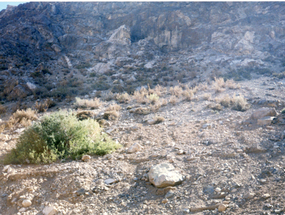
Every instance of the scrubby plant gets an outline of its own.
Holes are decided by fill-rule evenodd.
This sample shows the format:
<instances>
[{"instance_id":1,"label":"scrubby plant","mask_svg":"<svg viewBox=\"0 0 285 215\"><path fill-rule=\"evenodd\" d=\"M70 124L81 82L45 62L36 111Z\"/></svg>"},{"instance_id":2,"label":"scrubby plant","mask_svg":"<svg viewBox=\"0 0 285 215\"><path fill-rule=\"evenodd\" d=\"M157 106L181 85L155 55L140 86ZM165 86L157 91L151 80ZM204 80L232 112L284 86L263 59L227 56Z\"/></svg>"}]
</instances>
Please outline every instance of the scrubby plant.
<instances>
[{"instance_id":1,"label":"scrubby plant","mask_svg":"<svg viewBox=\"0 0 285 215\"><path fill-rule=\"evenodd\" d=\"M90 100L86 99L81 99L78 97L76 97L75 107L80 108L84 108L97 109L102 106L103 103L102 102L100 99L95 97L95 98Z\"/></svg>"},{"instance_id":2,"label":"scrubby plant","mask_svg":"<svg viewBox=\"0 0 285 215\"><path fill-rule=\"evenodd\" d=\"M146 96L148 95L148 90L147 90L143 87L141 87L141 89L137 91L135 91L133 97L136 101L136 102L144 104L147 102Z\"/></svg>"},{"instance_id":3,"label":"scrubby plant","mask_svg":"<svg viewBox=\"0 0 285 215\"><path fill-rule=\"evenodd\" d=\"M202 95L202 99L205 100L210 100L211 98L211 94L209 93L205 93Z\"/></svg>"},{"instance_id":4,"label":"scrubby plant","mask_svg":"<svg viewBox=\"0 0 285 215\"><path fill-rule=\"evenodd\" d=\"M13 114L10 118L6 124L6 127L10 129L15 126L19 124L25 127L30 126L32 121L37 120L38 118L36 114L36 111L29 108L26 110L18 110L14 113Z\"/></svg>"},{"instance_id":5,"label":"scrubby plant","mask_svg":"<svg viewBox=\"0 0 285 215\"><path fill-rule=\"evenodd\" d=\"M99 125L95 120L91 119L80 121L77 119L75 115L70 112L59 111L43 118L42 120L34 124L24 131L24 132L19 138L15 149L12 150L5 159L4 163L50 163L59 159L70 158L76 159L79 158L84 154L95 154L102 155L110 152L120 147L120 145L112 140L107 134L103 133Z\"/></svg>"},{"instance_id":6,"label":"scrubby plant","mask_svg":"<svg viewBox=\"0 0 285 215\"><path fill-rule=\"evenodd\" d=\"M174 96L180 97L182 95L183 91L183 90L180 86L176 86L174 87L170 87L169 92L170 90L171 95L176 95Z\"/></svg>"},{"instance_id":7,"label":"scrubby plant","mask_svg":"<svg viewBox=\"0 0 285 215\"><path fill-rule=\"evenodd\" d=\"M115 120L119 118L119 112L115 110L108 110L110 111L106 111L103 116L104 119L111 120Z\"/></svg>"},{"instance_id":8,"label":"scrubby plant","mask_svg":"<svg viewBox=\"0 0 285 215\"><path fill-rule=\"evenodd\" d=\"M119 103L128 103L131 99L130 95L128 93L124 93L122 94L118 94L116 97L116 98Z\"/></svg>"},{"instance_id":9,"label":"scrubby plant","mask_svg":"<svg viewBox=\"0 0 285 215\"><path fill-rule=\"evenodd\" d=\"M0 114L2 114L6 113L6 107L1 104L0 105Z\"/></svg>"},{"instance_id":10,"label":"scrubby plant","mask_svg":"<svg viewBox=\"0 0 285 215\"><path fill-rule=\"evenodd\" d=\"M250 107L250 105L244 97L243 95L239 95L239 96L234 95L232 99L232 103L233 103L232 109L239 111L245 111L249 109Z\"/></svg>"},{"instance_id":11,"label":"scrubby plant","mask_svg":"<svg viewBox=\"0 0 285 215\"><path fill-rule=\"evenodd\" d=\"M231 106L233 102L231 97L230 97L227 93L224 97L219 100L219 102L222 106L226 107L230 107Z\"/></svg>"},{"instance_id":12,"label":"scrubby plant","mask_svg":"<svg viewBox=\"0 0 285 215\"><path fill-rule=\"evenodd\" d=\"M230 89L240 89L241 85L240 87L240 84L236 83L233 79L230 79L225 82L225 86L229 88Z\"/></svg>"},{"instance_id":13,"label":"scrubby plant","mask_svg":"<svg viewBox=\"0 0 285 215\"><path fill-rule=\"evenodd\" d=\"M122 107L120 105L116 104L112 104L108 106L106 110L109 111L120 111Z\"/></svg>"},{"instance_id":14,"label":"scrubby plant","mask_svg":"<svg viewBox=\"0 0 285 215\"><path fill-rule=\"evenodd\" d=\"M191 101L192 100L194 96L194 92L190 89L187 89L183 91L182 94L185 98L187 101Z\"/></svg>"},{"instance_id":15,"label":"scrubby plant","mask_svg":"<svg viewBox=\"0 0 285 215\"><path fill-rule=\"evenodd\" d=\"M177 103L177 97L175 96L171 96L169 100L169 102L173 105Z\"/></svg>"},{"instance_id":16,"label":"scrubby plant","mask_svg":"<svg viewBox=\"0 0 285 215\"><path fill-rule=\"evenodd\" d=\"M147 96L147 100L148 99L150 103L154 104L159 100L159 96L158 95L154 93L155 94L151 94Z\"/></svg>"},{"instance_id":17,"label":"scrubby plant","mask_svg":"<svg viewBox=\"0 0 285 215\"><path fill-rule=\"evenodd\" d=\"M55 106L55 102L52 100L48 98L49 99L44 100L46 101L41 102L41 103L37 101L35 104L35 108L39 113L42 112L46 112L48 109L49 108L53 106Z\"/></svg>"}]
</instances>

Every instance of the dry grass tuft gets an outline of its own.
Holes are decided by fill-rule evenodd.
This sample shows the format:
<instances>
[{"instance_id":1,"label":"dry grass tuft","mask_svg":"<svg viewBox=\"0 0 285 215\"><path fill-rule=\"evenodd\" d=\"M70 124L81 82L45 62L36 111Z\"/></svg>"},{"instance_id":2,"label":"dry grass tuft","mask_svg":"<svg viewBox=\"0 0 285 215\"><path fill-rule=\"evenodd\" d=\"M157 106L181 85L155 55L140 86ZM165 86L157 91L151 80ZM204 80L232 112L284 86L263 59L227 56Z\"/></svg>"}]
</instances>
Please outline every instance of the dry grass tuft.
<instances>
[{"instance_id":1,"label":"dry grass tuft","mask_svg":"<svg viewBox=\"0 0 285 215\"><path fill-rule=\"evenodd\" d=\"M170 90L169 90L172 96L180 97L182 95L183 91L183 90L180 86L176 86L174 87L170 87Z\"/></svg>"},{"instance_id":2,"label":"dry grass tuft","mask_svg":"<svg viewBox=\"0 0 285 215\"><path fill-rule=\"evenodd\" d=\"M0 114L2 114L6 113L6 107L1 104L0 105Z\"/></svg>"},{"instance_id":3,"label":"dry grass tuft","mask_svg":"<svg viewBox=\"0 0 285 215\"><path fill-rule=\"evenodd\" d=\"M116 100L120 103L127 103L131 101L131 98L129 94L127 93L122 93L124 94L119 94L116 96Z\"/></svg>"},{"instance_id":4,"label":"dry grass tuft","mask_svg":"<svg viewBox=\"0 0 285 215\"><path fill-rule=\"evenodd\" d=\"M108 106L106 110L107 111L119 111L123 108L119 105L117 104L112 104Z\"/></svg>"},{"instance_id":5,"label":"dry grass tuft","mask_svg":"<svg viewBox=\"0 0 285 215\"><path fill-rule=\"evenodd\" d=\"M157 103L158 99L159 101L159 96L158 95L154 93L155 94L151 94L147 96L147 98L149 102L149 103L153 104Z\"/></svg>"},{"instance_id":6,"label":"dry grass tuft","mask_svg":"<svg viewBox=\"0 0 285 215\"><path fill-rule=\"evenodd\" d=\"M214 79L216 80L213 82L213 87L216 93L219 93L224 91L225 83L223 78L218 78L217 80L216 76Z\"/></svg>"},{"instance_id":7,"label":"dry grass tuft","mask_svg":"<svg viewBox=\"0 0 285 215\"><path fill-rule=\"evenodd\" d=\"M97 109L102 106L103 102L98 98L95 97L93 100L84 99L80 99L79 97L74 98L76 99L75 105L77 108L81 108L85 109L88 108L93 109Z\"/></svg>"},{"instance_id":8,"label":"dry grass tuft","mask_svg":"<svg viewBox=\"0 0 285 215\"><path fill-rule=\"evenodd\" d=\"M141 115L145 115L149 114L151 110L149 109L151 108L143 107L139 107L134 110L130 110L131 113L140 114Z\"/></svg>"},{"instance_id":9,"label":"dry grass tuft","mask_svg":"<svg viewBox=\"0 0 285 215\"><path fill-rule=\"evenodd\" d=\"M233 106L232 109L239 111L245 111L249 109L250 107L250 105L244 97L243 95L239 95L239 96L234 95L232 99Z\"/></svg>"},{"instance_id":10,"label":"dry grass tuft","mask_svg":"<svg viewBox=\"0 0 285 215\"><path fill-rule=\"evenodd\" d=\"M209 93L204 93L202 96L203 101L204 100L208 100L208 102L211 98L211 94Z\"/></svg>"},{"instance_id":11,"label":"dry grass tuft","mask_svg":"<svg viewBox=\"0 0 285 215\"><path fill-rule=\"evenodd\" d=\"M223 108L221 104L209 104L208 107L209 108L216 111L221 111Z\"/></svg>"},{"instance_id":12,"label":"dry grass tuft","mask_svg":"<svg viewBox=\"0 0 285 215\"><path fill-rule=\"evenodd\" d=\"M112 111L106 111L103 116L104 119L111 120L117 120L118 119L120 114L119 113L119 112L115 110L110 110Z\"/></svg>"},{"instance_id":13,"label":"dry grass tuft","mask_svg":"<svg viewBox=\"0 0 285 215\"><path fill-rule=\"evenodd\" d=\"M36 102L35 105L35 109L39 112L46 112L48 109L49 108L55 105L55 102L52 100L48 98L49 99L47 99L43 102L42 103Z\"/></svg>"},{"instance_id":14,"label":"dry grass tuft","mask_svg":"<svg viewBox=\"0 0 285 215\"><path fill-rule=\"evenodd\" d=\"M230 107L231 106L233 102L231 97L230 97L227 93L224 97L219 100L217 100L222 106L226 107Z\"/></svg>"},{"instance_id":15,"label":"dry grass tuft","mask_svg":"<svg viewBox=\"0 0 285 215\"><path fill-rule=\"evenodd\" d=\"M177 103L177 97L175 96L171 96L169 100L169 102L173 105Z\"/></svg>"},{"instance_id":16,"label":"dry grass tuft","mask_svg":"<svg viewBox=\"0 0 285 215\"><path fill-rule=\"evenodd\" d=\"M240 84L236 83L233 79L229 79L231 80L227 80L225 83L225 86L229 88L230 89L240 89L241 85L240 87Z\"/></svg>"},{"instance_id":17,"label":"dry grass tuft","mask_svg":"<svg viewBox=\"0 0 285 215\"><path fill-rule=\"evenodd\" d=\"M30 109L24 110L18 110L11 116L9 120L6 124L6 127L10 129L19 124L25 127L30 126L32 121L37 120L38 118L36 114L36 111L29 108Z\"/></svg>"}]
</instances>

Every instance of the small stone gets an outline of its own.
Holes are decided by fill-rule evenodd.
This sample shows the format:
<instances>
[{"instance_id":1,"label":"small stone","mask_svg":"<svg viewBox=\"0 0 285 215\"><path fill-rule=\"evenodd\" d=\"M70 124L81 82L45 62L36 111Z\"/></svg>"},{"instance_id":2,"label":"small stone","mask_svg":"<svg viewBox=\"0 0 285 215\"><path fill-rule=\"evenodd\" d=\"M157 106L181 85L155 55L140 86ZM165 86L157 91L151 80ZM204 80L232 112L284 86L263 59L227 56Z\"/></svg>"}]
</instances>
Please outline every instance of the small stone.
<instances>
[{"instance_id":1,"label":"small stone","mask_svg":"<svg viewBox=\"0 0 285 215\"><path fill-rule=\"evenodd\" d=\"M268 209L274 208L272 207L274 206L269 203L267 203L263 206Z\"/></svg>"},{"instance_id":2,"label":"small stone","mask_svg":"<svg viewBox=\"0 0 285 215\"><path fill-rule=\"evenodd\" d=\"M82 188L78 190L77 189L76 193L78 196L83 195L85 194L86 190L83 188Z\"/></svg>"},{"instance_id":3,"label":"small stone","mask_svg":"<svg viewBox=\"0 0 285 215\"><path fill-rule=\"evenodd\" d=\"M170 198L174 196L176 194L174 192L170 190L170 192L169 190L165 196L165 198L169 199Z\"/></svg>"},{"instance_id":4,"label":"small stone","mask_svg":"<svg viewBox=\"0 0 285 215\"><path fill-rule=\"evenodd\" d=\"M32 205L32 202L28 199L24 199L26 200L23 200L22 204L24 207L28 207Z\"/></svg>"},{"instance_id":5,"label":"small stone","mask_svg":"<svg viewBox=\"0 0 285 215\"><path fill-rule=\"evenodd\" d=\"M178 150L177 155L182 155L186 153L182 150Z\"/></svg>"},{"instance_id":6,"label":"small stone","mask_svg":"<svg viewBox=\"0 0 285 215\"><path fill-rule=\"evenodd\" d=\"M168 199L163 199L162 202L164 204L168 202Z\"/></svg>"},{"instance_id":7,"label":"small stone","mask_svg":"<svg viewBox=\"0 0 285 215\"><path fill-rule=\"evenodd\" d=\"M161 188L169 186L173 186L181 183L184 179L183 177L178 170L176 170L172 164L168 163L162 163L151 167L151 168L148 174L149 178L149 181L156 186L156 187Z\"/></svg>"},{"instance_id":8,"label":"small stone","mask_svg":"<svg viewBox=\"0 0 285 215\"><path fill-rule=\"evenodd\" d=\"M52 206L46 206L43 210L43 214L46 215L52 215L56 214L57 210Z\"/></svg>"},{"instance_id":9,"label":"small stone","mask_svg":"<svg viewBox=\"0 0 285 215\"><path fill-rule=\"evenodd\" d=\"M26 210L26 208L22 207L24 208L20 208L19 211L20 212L25 212Z\"/></svg>"},{"instance_id":10,"label":"small stone","mask_svg":"<svg viewBox=\"0 0 285 215\"><path fill-rule=\"evenodd\" d=\"M228 205L224 204L220 204L218 207L218 211L221 212L225 211L227 209Z\"/></svg>"},{"instance_id":11,"label":"small stone","mask_svg":"<svg viewBox=\"0 0 285 215\"><path fill-rule=\"evenodd\" d=\"M271 195L267 193L266 193L262 195L262 198L267 199L271 197Z\"/></svg>"},{"instance_id":12,"label":"small stone","mask_svg":"<svg viewBox=\"0 0 285 215\"><path fill-rule=\"evenodd\" d=\"M84 155L83 154L82 159L84 162L88 162L91 158L92 157L88 155Z\"/></svg>"},{"instance_id":13,"label":"small stone","mask_svg":"<svg viewBox=\"0 0 285 215\"><path fill-rule=\"evenodd\" d=\"M221 188L217 187L216 189L215 187L215 192L220 193L221 192Z\"/></svg>"},{"instance_id":14,"label":"small stone","mask_svg":"<svg viewBox=\"0 0 285 215\"><path fill-rule=\"evenodd\" d=\"M143 149L143 145L142 147L139 143L134 143L128 150L127 152L130 153L134 153L142 150Z\"/></svg>"},{"instance_id":15,"label":"small stone","mask_svg":"<svg viewBox=\"0 0 285 215\"><path fill-rule=\"evenodd\" d=\"M207 124L205 124L201 127L204 129L211 128L211 124L205 123Z\"/></svg>"},{"instance_id":16,"label":"small stone","mask_svg":"<svg viewBox=\"0 0 285 215\"><path fill-rule=\"evenodd\" d=\"M116 182L118 180L110 178L108 180L107 178L104 182L107 184L112 184Z\"/></svg>"},{"instance_id":17,"label":"small stone","mask_svg":"<svg viewBox=\"0 0 285 215\"><path fill-rule=\"evenodd\" d=\"M266 183L267 182L266 179L260 179L260 183Z\"/></svg>"},{"instance_id":18,"label":"small stone","mask_svg":"<svg viewBox=\"0 0 285 215\"><path fill-rule=\"evenodd\" d=\"M255 195L255 193L251 192L245 195L245 199L250 199L254 197Z\"/></svg>"}]
</instances>

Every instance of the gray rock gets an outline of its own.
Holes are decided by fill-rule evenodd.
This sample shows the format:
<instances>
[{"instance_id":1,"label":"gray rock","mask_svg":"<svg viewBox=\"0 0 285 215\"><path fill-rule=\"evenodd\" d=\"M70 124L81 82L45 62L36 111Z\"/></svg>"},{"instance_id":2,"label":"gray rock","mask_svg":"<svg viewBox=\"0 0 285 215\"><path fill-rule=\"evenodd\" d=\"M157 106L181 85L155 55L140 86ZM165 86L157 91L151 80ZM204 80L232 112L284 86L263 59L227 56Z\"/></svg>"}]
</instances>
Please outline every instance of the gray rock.
<instances>
[{"instance_id":1,"label":"gray rock","mask_svg":"<svg viewBox=\"0 0 285 215\"><path fill-rule=\"evenodd\" d=\"M263 118L267 116L276 116L277 114L276 110L275 109L275 108L274 108L265 107L261 108L257 110L252 114L250 118L254 120L262 119Z\"/></svg>"},{"instance_id":2,"label":"gray rock","mask_svg":"<svg viewBox=\"0 0 285 215\"><path fill-rule=\"evenodd\" d=\"M44 211L42 211L44 215L54 215L58 212L57 211L53 206L47 206L42 210Z\"/></svg>"},{"instance_id":3,"label":"gray rock","mask_svg":"<svg viewBox=\"0 0 285 215\"><path fill-rule=\"evenodd\" d=\"M168 163L163 163L156 165L151 168L148 174L149 178L149 181L154 185L159 188L167 187L168 186L173 186L182 183L182 182L184 179L184 178L181 173L177 170L176 170L172 164Z\"/></svg>"}]
</instances>

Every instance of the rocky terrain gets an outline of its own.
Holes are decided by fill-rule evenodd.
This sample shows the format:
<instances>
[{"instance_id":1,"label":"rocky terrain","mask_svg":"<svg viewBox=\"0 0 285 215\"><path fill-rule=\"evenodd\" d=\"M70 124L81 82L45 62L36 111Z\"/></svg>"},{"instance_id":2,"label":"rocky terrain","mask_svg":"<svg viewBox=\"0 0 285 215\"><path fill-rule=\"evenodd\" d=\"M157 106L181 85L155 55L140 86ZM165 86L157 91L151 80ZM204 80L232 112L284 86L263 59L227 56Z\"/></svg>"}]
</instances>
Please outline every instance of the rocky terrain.
<instances>
[{"instance_id":1,"label":"rocky terrain","mask_svg":"<svg viewBox=\"0 0 285 215\"><path fill-rule=\"evenodd\" d=\"M0 12L0 54L1 58L0 85L1 90L0 121L0 215L13 214L29 215L34 214L201 214L285 214L285 156L285 122L284 23L284 2L202 3L159 3L41 3L23 3L17 7L10 7ZM11 116L18 109L31 108L38 111L36 121L46 115L61 109L71 109L80 119L91 118L98 120L107 134L124 146L113 153L102 156L85 155L79 160L62 160L49 164L3 164L2 160L16 146L17 140L29 123L20 122L10 126ZM78 103L85 102L85 106Z\"/></svg>"}]
</instances>

